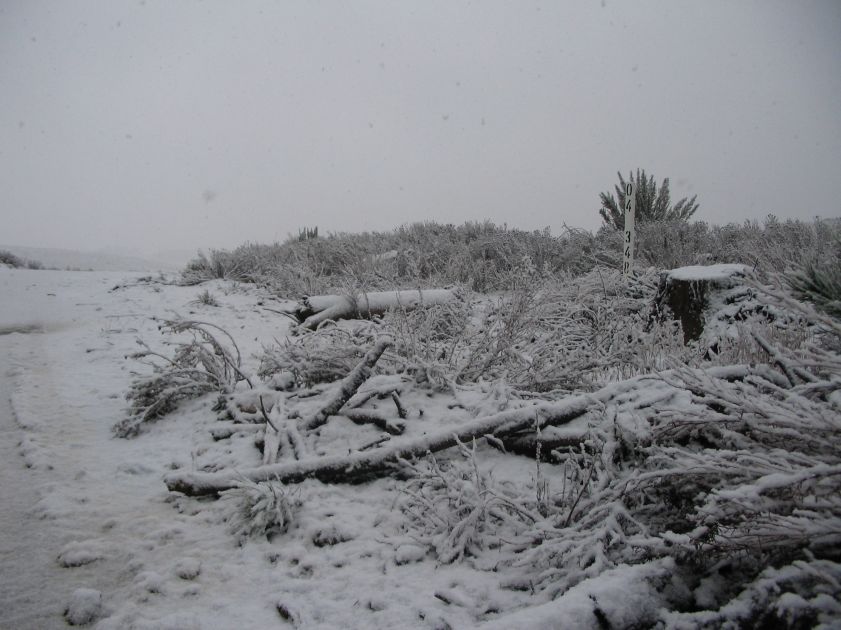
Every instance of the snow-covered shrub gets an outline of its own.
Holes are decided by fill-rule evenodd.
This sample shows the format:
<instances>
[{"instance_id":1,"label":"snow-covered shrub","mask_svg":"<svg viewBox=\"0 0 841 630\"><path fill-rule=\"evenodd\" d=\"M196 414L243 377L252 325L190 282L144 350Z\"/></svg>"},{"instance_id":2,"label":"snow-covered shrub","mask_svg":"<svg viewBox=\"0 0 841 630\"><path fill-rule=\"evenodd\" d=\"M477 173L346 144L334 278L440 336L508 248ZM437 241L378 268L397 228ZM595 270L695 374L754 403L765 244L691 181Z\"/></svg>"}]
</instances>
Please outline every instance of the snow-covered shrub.
<instances>
[{"instance_id":1,"label":"snow-covered shrub","mask_svg":"<svg viewBox=\"0 0 841 630\"><path fill-rule=\"evenodd\" d=\"M264 379L282 371L293 374L298 384L305 387L342 378L362 356L362 350L383 334L394 339L394 348L384 356L377 368L380 373L406 372L414 375L419 383L446 390L451 383L467 384L503 378L516 389L541 392L557 389L595 388L608 381L662 368L668 355L688 362L697 359L695 350L685 347L678 324L651 319L651 304L656 291L657 277L652 271L625 281L617 271L601 267L581 276L566 276L556 280L538 279L530 268L522 267L511 282L519 288L494 298L463 294L463 299L417 309L394 309L374 322L344 322L323 326L311 333L306 332L265 348L259 373Z\"/></svg>"},{"instance_id":2,"label":"snow-covered shrub","mask_svg":"<svg viewBox=\"0 0 841 630\"><path fill-rule=\"evenodd\" d=\"M817 220L811 223L797 220L779 221L770 215L763 223L748 221L742 224L729 224L722 226L712 226L702 222L653 222L637 226L638 259L643 263L667 269L694 264L739 263L747 265L761 273L773 273L796 267L813 259L830 260L838 258L841 239L841 225L836 221Z\"/></svg>"},{"instance_id":3,"label":"snow-covered shrub","mask_svg":"<svg viewBox=\"0 0 841 630\"><path fill-rule=\"evenodd\" d=\"M696 598L705 603L710 603L711 610L704 610L688 612L668 611L661 612L661 620L667 627L687 629L718 628L834 628L841 624L841 564L827 560L808 559L795 561L780 568L770 566L762 571L759 576L728 602L719 607L715 604L717 587L713 585L708 592L704 586L698 588Z\"/></svg>"},{"instance_id":4,"label":"snow-covered shrub","mask_svg":"<svg viewBox=\"0 0 841 630\"><path fill-rule=\"evenodd\" d=\"M164 321L159 328L164 335L189 334L189 340L165 342L176 349L171 358L151 348L141 340L137 340L142 350L129 356L152 366L152 374L140 376L134 381L126 397L130 404L128 417L113 426L117 437L129 437L137 435L144 424L166 415L177 407L181 401L213 392L230 393L239 380L248 380L241 370L241 357L237 346L230 334L213 324L182 319ZM223 336L228 340L225 344L219 340Z\"/></svg>"},{"instance_id":5,"label":"snow-covered shrub","mask_svg":"<svg viewBox=\"0 0 841 630\"><path fill-rule=\"evenodd\" d=\"M25 263L22 259L8 251L4 250L0 250L0 263L5 264L11 267L16 268L24 267Z\"/></svg>"},{"instance_id":6,"label":"snow-covered shrub","mask_svg":"<svg viewBox=\"0 0 841 630\"><path fill-rule=\"evenodd\" d=\"M710 228L706 223L681 221L654 221L637 225L637 253L640 260L649 265L664 269L672 269L689 265L710 263L713 259L709 252L709 238Z\"/></svg>"},{"instance_id":7,"label":"snow-covered shrub","mask_svg":"<svg viewBox=\"0 0 841 630\"><path fill-rule=\"evenodd\" d=\"M614 432L602 431L591 439L592 462L584 488L571 510L562 510L523 535L534 540L511 564L524 570L522 580L553 595L623 563L642 563L656 557L674 557L682 580L695 595L673 600L669 606L691 611L679 627L715 627L723 621L753 623L758 619L781 619L783 624L841 615L841 608L828 605L838 591L837 573L841 546L841 422L838 392L841 387L841 357L824 349L820 336L841 336L841 327L797 303L780 300L775 306L795 309L815 330L815 338L792 350L764 341L770 361L780 371L758 367L740 377L715 376L710 372L678 365L649 381L640 381L639 397L650 402L631 411L622 402L615 407ZM822 575L808 573L820 564Z\"/></svg>"},{"instance_id":8,"label":"snow-covered shrub","mask_svg":"<svg viewBox=\"0 0 841 630\"><path fill-rule=\"evenodd\" d=\"M227 278L230 270L226 262L226 253L218 250L211 250L209 256L200 250L196 257L187 264L181 275L181 283L185 285L190 285L199 284L206 281L214 279L222 279Z\"/></svg>"},{"instance_id":9,"label":"snow-covered shrub","mask_svg":"<svg viewBox=\"0 0 841 630\"><path fill-rule=\"evenodd\" d=\"M592 388L612 378L629 376L663 367L665 356L693 357L695 352L684 347L679 327L672 323L650 321L650 309L656 286L654 274L643 274L627 283L616 271L598 268L583 276L563 278L553 282L527 283L525 275L519 288L495 299L476 299L461 304L409 313L395 311L384 316L382 328L395 338L395 350L411 369L436 385L450 381L466 383L503 378L515 388L532 391L559 389Z\"/></svg>"},{"instance_id":10,"label":"snow-covered shrub","mask_svg":"<svg viewBox=\"0 0 841 630\"><path fill-rule=\"evenodd\" d=\"M270 245L246 244L232 251L212 250L208 254L200 253L182 273L182 283L193 284L215 278L228 278L260 283L285 297L335 292L343 287L366 290L430 288L460 284L482 291L508 290L515 287L520 275L518 268L527 258L539 274L584 273L597 264L619 265L621 240L618 235L602 232L594 235L584 231L567 229L561 236L554 237L546 230L529 232L486 223L469 223L459 226L428 222L402 226L390 232L370 232L359 234L335 234L302 241L296 238Z\"/></svg>"},{"instance_id":11,"label":"snow-covered shrub","mask_svg":"<svg viewBox=\"0 0 841 630\"><path fill-rule=\"evenodd\" d=\"M6 265L13 268L24 268L36 270L43 269L43 264L39 261L19 257L6 250L0 250L0 264Z\"/></svg>"},{"instance_id":12,"label":"snow-covered shrub","mask_svg":"<svg viewBox=\"0 0 841 630\"><path fill-rule=\"evenodd\" d=\"M286 532L295 517L295 513L302 503L297 492L288 490L284 485L278 482L264 482L256 483L243 478L234 488L222 492L220 496L226 505L226 518L230 532L243 541L249 538L256 538Z\"/></svg>"},{"instance_id":13,"label":"snow-covered shrub","mask_svg":"<svg viewBox=\"0 0 841 630\"><path fill-rule=\"evenodd\" d=\"M786 277L787 282L798 298L812 302L820 309L834 317L841 318L841 239L838 240L838 249L834 256L824 261L812 260L806 262L798 268L790 272Z\"/></svg>"},{"instance_id":14,"label":"snow-covered shrub","mask_svg":"<svg viewBox=\"0 0 841 630\"><path fill-rule=\"evenodd\" d=\"M199 254L182 273L182 283L195 284L218 277L260 283L284 297L330 293L349 287L358 290L375 290L429 288L459 284L480 292L516 289L522 279L521 262L528 259L537 275L545 278L563 274L582 275L601 265L619 269L621 260L621 232L604 228L595 233L566 228L560 236L552 236L547 230L528 232L489 223L468 223L458 226L428 222L402 226L390 232L368 232L360 234L335 234L302 241L296 238L271 245L245 244L231 251L215 250ZM770 216L762 225L756 222L718 226L680 221L656 221L638 226L638 258L641 264L670 268L692 264L743 263L764 272L779 271L802 262L809 256L828 258L837 248L841 225L830 221L779 221Z\"/></svg>"},{"instance_id":15,"label":"snow-covered shrub","mask_svg":"<svg viewBox=\"0 0 841 630\"><path fill-rule=\"evenodd\" d=\"M434 550L440 562L450 563L471 555L476 555L482 550L491 546L498 546L500 537L515 536L541 518L513 490L495 481L491 475L480 471L476 460L475 443L470 448L459 442L462 460L442 464L430 453L422 463L405 463L412 475L401 492L403 497L398 506L406 518L405 525L408 534L418 542Z\"/></svg>"},{"instance_id":16,"label":"snow-covered shrub","mask_svg":"<svg viewBox=\"0 0 841 630\"><path fill-rule=\"evenodd\" d=\"M396 369L412 373L418 382L426 383L437 389L444 389L455 371L463 341L467 335L473 306L465 295L465 299L414 309L396 309L383 316L382 327L395 340Z\"/></svg>"},{"instance_id":17,"label":"snow-covered shrub","mask_svg":"<svg viewBox=\"0 0 841 630\"><path fill-rule=\"evenodd\" d=\"M375 331L367 322L358 326L354 321L338 326L324 326L315 331L284 339L264 348L260 360L259 376L265 380L280 373L291 375L296 385L307 388L320 383L336 381L346 376L365 354L365 348L369 347L375 338Z\"/></svg>"}]
</instances>

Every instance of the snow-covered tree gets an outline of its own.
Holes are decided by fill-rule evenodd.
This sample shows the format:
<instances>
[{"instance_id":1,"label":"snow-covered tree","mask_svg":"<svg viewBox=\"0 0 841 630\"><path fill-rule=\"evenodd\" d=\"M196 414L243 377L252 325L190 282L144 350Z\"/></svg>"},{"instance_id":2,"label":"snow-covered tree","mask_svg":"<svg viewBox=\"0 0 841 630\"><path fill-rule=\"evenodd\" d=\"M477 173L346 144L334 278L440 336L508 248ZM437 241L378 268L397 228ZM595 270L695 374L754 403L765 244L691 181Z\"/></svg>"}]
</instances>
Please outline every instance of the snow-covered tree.
<instances>
[{"instance_id":1,"label":"snow-covered tree","mask_svg":"<svg viewBox=\"0 0 841 630\"><path fill-rule=\"evenodd\" d=\"M628 181L634 183L636 204L635 217L637 222L687 220L694 215L700 205L696 201L697 194L690 199L684 198L671 206L669 186L669 178L665 178L659 190L653 175L647 176L645 170L637 169L636 174L630 172L627 182L620 172L616 172L621 183L615 187L616 196L609 192L599 193L602 205L599 212L605 224L617 229L624 229L624 216L625 188Z\"/></svg>"}]
</instances>

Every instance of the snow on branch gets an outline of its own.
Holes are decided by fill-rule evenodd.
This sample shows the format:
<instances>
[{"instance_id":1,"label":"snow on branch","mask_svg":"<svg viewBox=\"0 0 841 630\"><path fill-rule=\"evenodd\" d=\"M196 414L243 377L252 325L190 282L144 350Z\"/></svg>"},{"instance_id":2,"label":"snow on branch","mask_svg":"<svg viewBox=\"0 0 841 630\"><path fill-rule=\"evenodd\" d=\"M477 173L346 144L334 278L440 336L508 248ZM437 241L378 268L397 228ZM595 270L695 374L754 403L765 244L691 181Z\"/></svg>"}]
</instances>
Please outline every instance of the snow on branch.
<instances>
[{"instance_id":1,"label":"snow on branch","mask_svg":"<svg viewBox=\"0 0 841 630\"><path fill-rule=\"evenodd\" d=\"M488 435L505 435L535 427L566 424L595 408L599 409L614 399L624 399L627 406L646 405L645 396L637 395L664 385L650 376L643 376L612 384L594 393L572 396L558 402L544 402L479 418L417 438L395 440L374 451L353 453L347 456L332 456L247 469L209 473L173 473L164 478L168 489L192 495L214 494L231 487L236 479L244 477L252 481L276 480L286 483L297 483L309 477L332 483L354 483L387 474L397 466L401 460L424 456L428 452L435 452ZM723 379L742 379L755 372L750 366L712 367L709 372Z\"/></svg>"}]
</instances>

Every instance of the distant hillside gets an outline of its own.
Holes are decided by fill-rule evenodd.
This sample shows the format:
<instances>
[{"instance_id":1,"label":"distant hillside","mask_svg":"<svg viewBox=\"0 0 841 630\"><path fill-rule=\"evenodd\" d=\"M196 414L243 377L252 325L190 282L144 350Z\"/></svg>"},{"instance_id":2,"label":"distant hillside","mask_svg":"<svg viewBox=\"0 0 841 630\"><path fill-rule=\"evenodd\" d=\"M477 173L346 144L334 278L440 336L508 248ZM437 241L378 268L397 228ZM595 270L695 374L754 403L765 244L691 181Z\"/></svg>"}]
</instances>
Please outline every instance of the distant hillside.
<instances>
[{"instance_id":1,"label":"distant hillside","mask_svg":"<svg viewBox=\"0 0 841 630\"><path fill-rule=\"evenodd\" d=\"M88 252L62 249L14 246L0 245L0 250L5 250L21 258L40 261L45 268L72 269L103 271L172 271L178 269L177 265L163 261L156 261L130 256L122 256L111 253L99 252Z\"/></svg>"}]
</instances>

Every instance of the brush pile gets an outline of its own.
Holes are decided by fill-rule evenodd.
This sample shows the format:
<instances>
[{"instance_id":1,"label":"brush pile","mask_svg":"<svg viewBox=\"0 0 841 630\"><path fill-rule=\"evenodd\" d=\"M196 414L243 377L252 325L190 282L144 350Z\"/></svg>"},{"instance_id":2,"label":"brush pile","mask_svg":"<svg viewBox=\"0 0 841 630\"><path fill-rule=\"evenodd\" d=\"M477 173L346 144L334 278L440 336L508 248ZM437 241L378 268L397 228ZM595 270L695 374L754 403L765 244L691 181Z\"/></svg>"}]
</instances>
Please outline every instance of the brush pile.
<instances>
[{"instance_id":1,"label":"brush pile","mask_svg":"<svg viewBox=\"0 0 841 630\"><path fill-rule=\"evenodd\" d=\"M262 449L234 466L168 473L167 488L184 494L241 497L233 528L239 536L294 536L288 525L296 518L291 488L309 478L332 484L376 484L396 478L400 484L388 486L400 524L381 533L395 548L416 547L440 563L466 563L475 571L494 571L503 587L521 595L518 612L476 607L474 620L512 628L559 618L574 626L631 627L809 627L841 621L841 323L794 298L780 286L773 288L747 277L726 289L739 300L707 300L699 339L686 343L681 325L657 306L659 275L652 270L625 282L616 272L598 266L588 273L528 285L493 296L461 292L458 297L411 308L392 308L371 319L346 319L296 327L284 338L264 347L255 381L246 380L239 358L208 336L207 325L169 322L167 330L191 333L195 338L130 392L133 420L117 432L134 436L144 421L170 410L180 397L215 391L220 419L211 429L221 444L245 435ZM631 580L633 607L619 605Z\"/></svg>"}]
</instances>

